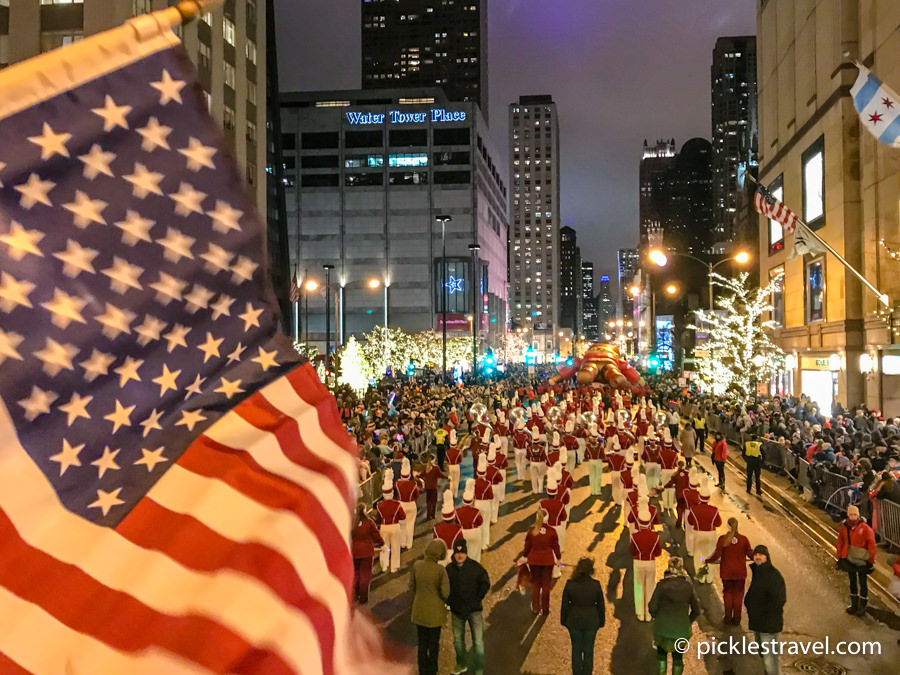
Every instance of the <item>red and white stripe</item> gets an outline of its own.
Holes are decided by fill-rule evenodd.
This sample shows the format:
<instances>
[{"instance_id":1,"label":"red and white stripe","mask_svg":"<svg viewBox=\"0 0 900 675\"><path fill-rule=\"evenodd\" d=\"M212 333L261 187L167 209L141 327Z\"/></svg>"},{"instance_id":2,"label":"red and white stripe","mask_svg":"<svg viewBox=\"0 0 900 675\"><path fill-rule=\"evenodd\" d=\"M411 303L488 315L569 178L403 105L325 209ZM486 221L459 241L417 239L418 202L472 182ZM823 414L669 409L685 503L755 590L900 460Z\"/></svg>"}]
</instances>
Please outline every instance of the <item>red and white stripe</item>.
<instances>
[{"instance_id":1,"label":"red and white stripe","mask_svg":"<svg viewBox=\"0 0 900 675\"><path fill-rule=\"evenodd\" d=\"M793 233L797 227L798 217L795 213L781 202L776 199L774 204L769 204L759 191L755 192L754 202L756 211L764 216L777 222L781 225L786 233Z\"/></svg>"},{"instance_id":2,"label":"red and white stripe","mask_svg":"<svg viewBox=\"0 0 900 675\"><path fill-rule=\"evenodd\" d=\"M198 438L115 530L98 526L62 508L49 482L20 446L6 409L0 405L0 550L0 672L61 673L278 673L341 674L359 670L350 661L348 642L352 564L348 541L356 488L356 447L342 428L334 401L307 363L246 399Z\"/></svg>"}]
</instances>

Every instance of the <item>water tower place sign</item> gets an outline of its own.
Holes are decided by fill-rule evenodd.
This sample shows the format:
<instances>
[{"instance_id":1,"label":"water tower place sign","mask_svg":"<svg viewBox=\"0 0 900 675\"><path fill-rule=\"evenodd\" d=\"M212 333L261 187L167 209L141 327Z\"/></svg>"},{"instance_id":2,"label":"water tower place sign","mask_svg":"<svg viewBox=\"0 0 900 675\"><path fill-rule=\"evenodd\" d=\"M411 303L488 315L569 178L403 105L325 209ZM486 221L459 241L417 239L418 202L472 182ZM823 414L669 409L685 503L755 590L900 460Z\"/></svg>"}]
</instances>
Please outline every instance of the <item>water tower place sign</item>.
<instances>
[{"instance_id":1,"label":"water tower place sign","mask_svg":"<svg viewBox=\"0 0 900 675\"><path fill-rule=\"evenodd\" d=\"M466 111L448 111L441 108L434 108L429 112L405 112L397 110L391 110L386 113L356 112L345 112L346 118L349 124L356 125L381 125L387 120L392 124L425 123L430 118L431 123L466 121Z\"/></svg>"}]
</instances>

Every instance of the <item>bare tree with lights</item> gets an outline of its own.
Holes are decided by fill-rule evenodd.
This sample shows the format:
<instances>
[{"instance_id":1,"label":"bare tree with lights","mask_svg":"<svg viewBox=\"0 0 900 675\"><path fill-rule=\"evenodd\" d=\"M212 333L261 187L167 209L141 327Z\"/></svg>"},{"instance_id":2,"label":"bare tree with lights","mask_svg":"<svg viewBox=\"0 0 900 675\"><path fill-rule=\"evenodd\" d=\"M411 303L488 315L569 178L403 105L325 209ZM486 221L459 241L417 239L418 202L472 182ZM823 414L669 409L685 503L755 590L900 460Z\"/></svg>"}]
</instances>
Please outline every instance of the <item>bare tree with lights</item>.
<instances>
[{"instance_id":1,"label":"bare tree with lights","mask_svg":"<svg viewBox=\"0 0 900 675\"><path fill-rule=\"evenodd\" d=\"M696 374L701 388L715 394L733 393L746 396L754 392L756 382L767 381L783 367L785 354L773 341L770 331L776 327L775 321L762 321L763 315L773 309L770 301L775 278L764 288L752 287L747 272L731 278L712 273L712 284L724 290L722 294L716 297L718 307L717 311L699 310L695 312L697 324L689 326L692 330L709 333L705 347L707 355L696 358Z\"/></svg>"}]
</instances>

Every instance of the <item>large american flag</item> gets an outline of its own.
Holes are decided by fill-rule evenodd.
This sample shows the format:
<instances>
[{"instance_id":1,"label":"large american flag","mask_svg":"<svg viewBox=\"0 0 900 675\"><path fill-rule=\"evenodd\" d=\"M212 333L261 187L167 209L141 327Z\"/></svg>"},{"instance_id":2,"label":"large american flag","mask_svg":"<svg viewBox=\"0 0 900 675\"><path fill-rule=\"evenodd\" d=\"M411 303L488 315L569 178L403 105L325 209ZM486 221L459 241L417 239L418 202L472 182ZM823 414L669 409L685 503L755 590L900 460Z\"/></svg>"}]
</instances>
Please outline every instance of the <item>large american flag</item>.
<instances>
[{"instance_id":1,"label":"large american flag","mask_svg":"<svg viewBox=\"0 0 900 675\"><path fill-rule=\"evenodd\" d=\"M786 233L793 233L796 229L799 218L795 213L772 195L763 185L759 184L755 194L754 203L756 211L766 217L779 223L783 228Z\"/></svg>"},{"instance_id":2,"label":"large american flag","mask_svg":"<svg viewBox=\"0 0 900 675\"><path fill-rule=\"evenodd\" d=\"M188 59L178 45L146 50L134 36L134 59L80 83L55 85L53 73L76 73L83 60L122 60L111 44L141 32L126 28L0 72L0 398L0 673L358 673L349 646L351 558L347 541L357 486L356 447L342 429L333 398L277 332L276 308L262 263L264 227L243 190L243 180L207 110ZM52 96L34 96L37 85L56 88ZM43 73L32 80L22 67Z\"/></svg>"}]
</instances>

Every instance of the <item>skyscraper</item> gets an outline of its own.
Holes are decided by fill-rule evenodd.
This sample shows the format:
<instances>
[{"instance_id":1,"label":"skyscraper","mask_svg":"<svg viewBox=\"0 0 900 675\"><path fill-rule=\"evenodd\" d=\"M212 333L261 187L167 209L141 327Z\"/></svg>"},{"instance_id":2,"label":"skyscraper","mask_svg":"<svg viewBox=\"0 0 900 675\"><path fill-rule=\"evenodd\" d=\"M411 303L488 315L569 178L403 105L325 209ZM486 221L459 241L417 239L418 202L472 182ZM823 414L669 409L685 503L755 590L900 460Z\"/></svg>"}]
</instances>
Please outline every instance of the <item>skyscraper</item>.
<instances>
[{"instance_id":1,"label":"skyscraper","mask_svg":"<svg viewBox=\"0 0 900 675\"><path fill-rule=\"evenodd\" d=\"M438 0L399 0L383 1L361 0L362 13L362 84L364 89L390 89L413 87L441 87L451 102L476 102L486 120L488 116L488 58L487 0L444 1Z\"/></svg>"},{"instance_id":2,"label":"skyscraper","mask_svg":"<svg viewBox=\"0 0 900 675\"><path fill-rule=\"evenodd\" d=\"M519 97L519 102L508 105L511 179L509 261L510 307L513 322L533 331L534 348L539 354L555 352L556 329L559 325L560 300L559 275L559 130L556 104L549 95Z\"/></svg>"},{"instance_id":3,"label":"skyscraper","mask_svg":"<svg viewBox=\"0 0 900 675\"><path fill-rule=\"evenodd\" d=\"M569 328L576 334L582 333L581 323L582 289L582 278L580 249L577 245L577 233L573 228L566 226L560 229L560 319L559 323L561 327Z\"/></svg>"},{"instance_id":4,"label":"skyscraper","mask_svg":"<svg viewBox=\"0 0 900 675\"><path fill-rule=\"evenodd\" d=\"M663 215L660 211L662 207L655 195L659 192L659 186L665 182L667 172L674 162L676 154L674 139L656 140L655 146L650 146L645 139L639 169L640 194L639 203L639 209L641 248L646 245L648 229L659 225L663 219Z\"/></svg>"},{"instance_id":5,"label":"skyscraper","mask_svg":"<svg viewBox=\"0 0 900 675\"><path fill-rule=\"evenodd\" d=\"M599 337L598 324L598 300L594 295L594 263L582 260L581 266L582 332L590 340L597 340Z\"/></svg>"},{"instance_id":6,"label":"skyscraper","mask_svg":"<svg viewBox=\"0 0 900 675\"><path fill-rule=\"evenodd\" d=\"M640 257L638 249L619 249L617 254L618 270L619 297L617 310L618 316L628 317L632 316L634 307L633 298L630 292L630 282L635 277L640 263Z\"/></svg>"},{"instance_id":7,"label":"skyscraper","mask_svg":"<svg viewBox=\"0 0 900 675\"><path fill-rule=\"evenodd\" d=\"M265 213L266 195L266 149L259 132L266 128L266 27L265 0L225 0L223 5L177 31L194 63L211 112L223 128L225 142L245 171L246 181L261 211ZM165 8L174 3L163 0L84 0L80 2L65 2L45 0L5 0L0 3L0 67L19 62L55 48L70 44L90 35L118 26L134 16Z\"/></svg>"},{"instance_id":8,"label":"skyscraper","mask_svg":"<svg viewBox=\"0 0 900 675\"><path fill-rule=\"evenodd\" d=\"M615 315L616 309L611 288L611 281L609 275L602 275L599 284L599 292L596 297L598 318L599 333L607 332L608 323ZM596 339L599 339L599 335Z\"/></svg>"},{"instance_id":9,"label":"skyscraper","mask_svg":"<svg viewBox=\"0 0 900 675\"><path fill-rule=\"evenodd\" d=\"M721 245L735 240L735 221L741 200L738 176L739 167L747 168L757 164L758 127L756 45L756 36L719 37L713 51L711 72L712 108L713 179L715 220L715 242Z\"/></svg>"}]
</instances>

